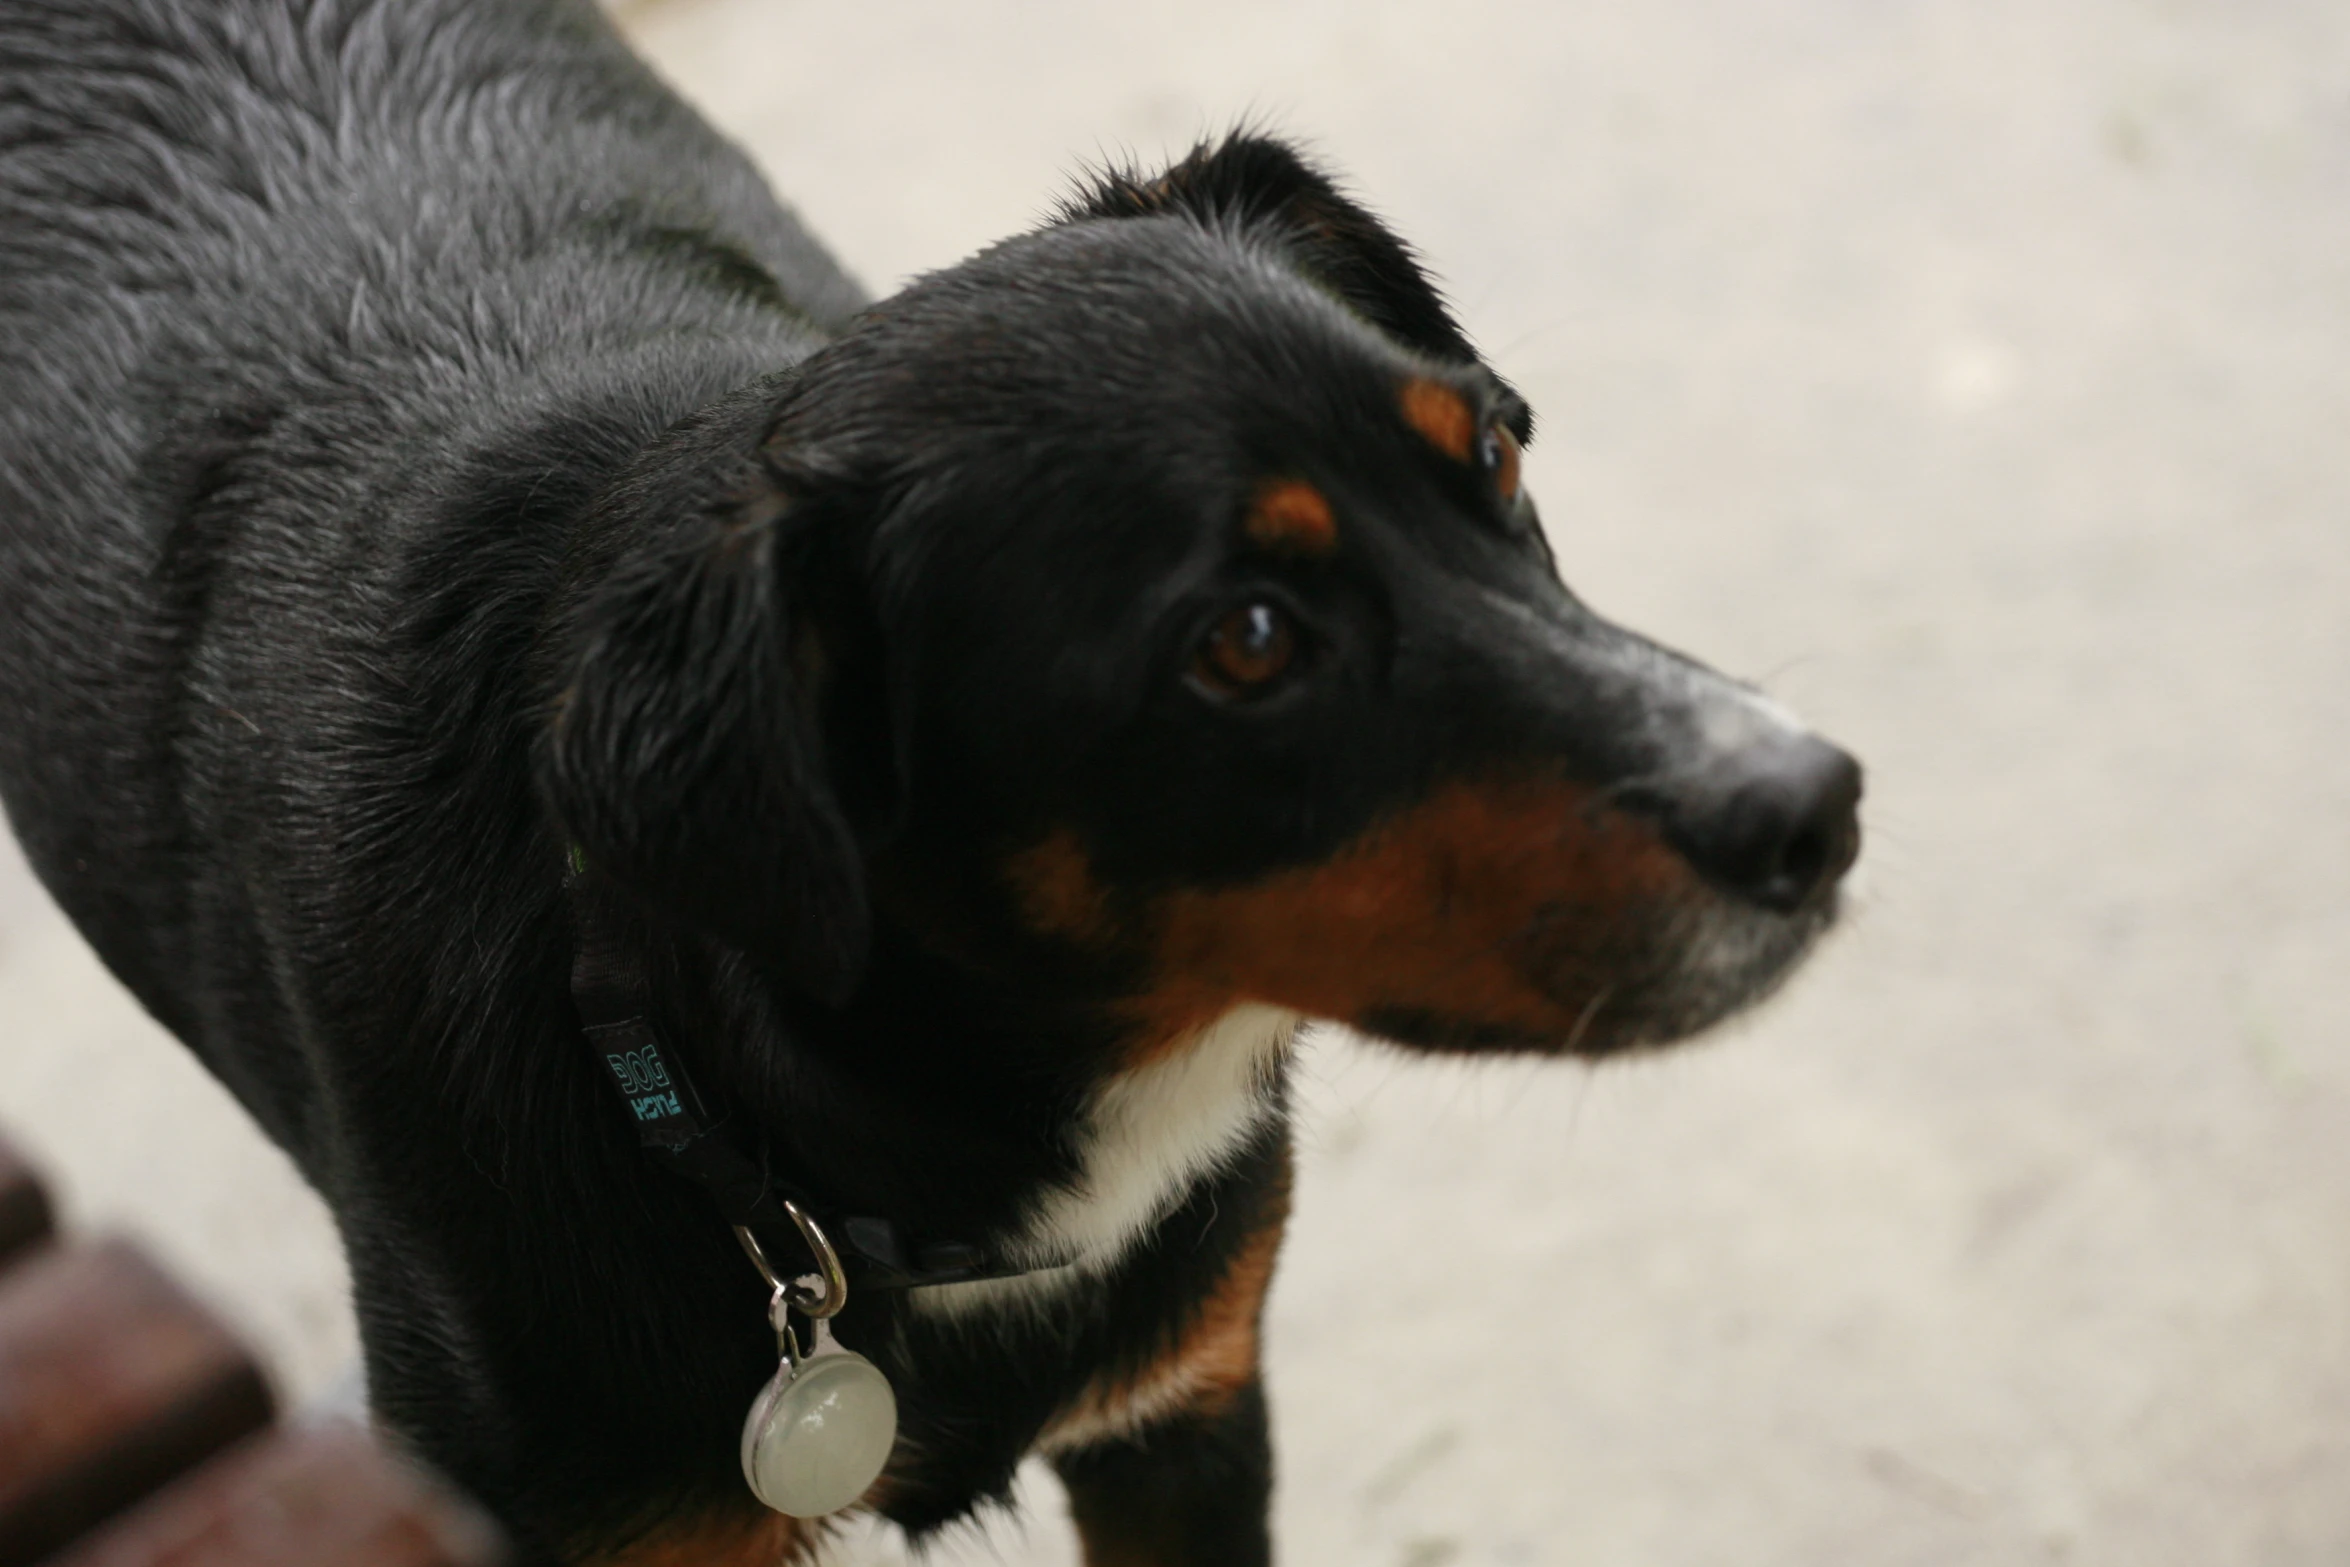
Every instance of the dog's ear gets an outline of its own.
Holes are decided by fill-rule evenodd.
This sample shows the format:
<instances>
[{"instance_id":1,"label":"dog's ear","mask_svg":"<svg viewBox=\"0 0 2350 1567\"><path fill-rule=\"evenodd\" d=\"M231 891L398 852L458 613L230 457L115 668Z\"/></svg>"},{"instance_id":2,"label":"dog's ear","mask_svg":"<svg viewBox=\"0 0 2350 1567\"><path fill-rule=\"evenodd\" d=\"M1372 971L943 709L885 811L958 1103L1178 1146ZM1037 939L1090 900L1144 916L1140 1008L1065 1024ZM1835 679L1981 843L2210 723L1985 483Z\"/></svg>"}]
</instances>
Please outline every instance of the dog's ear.
<instances>
[{"instance_id":1,"label":"dog's ear","mask_svg":"<svg viewBox=\"0 0 2350 1567\"><path fill-rule=\"evenodd\" d=\"M602 493L581 529L555 705L542 753L541 779L557 816L589 863L666 912L751 954L825 1000L842 1001L860 976L869 945L870 917L861 855L833 787L819 713L823 647L808 606L821 564L819 501L801 497L764 447L774 392L764 385L709 407L668 432Z\"/></svg>"},{"instance_id":2,"label":"dog's ear","mask_svg":"<svg viewBox=\"0 0 2350 1567\"><path fill-rule=\"evenodd\" d=\"M1282 243L1306 273L1366 319L1402 342L1437 359L1474 363L1477 356L1409 246L1288 144L1269 137L1241 131L1216 142L1204 142L1160 174L1111 169L1060 208L1062 221L1178 214L1210 226L1268 233Z\"/></svg>"}]
</instances>

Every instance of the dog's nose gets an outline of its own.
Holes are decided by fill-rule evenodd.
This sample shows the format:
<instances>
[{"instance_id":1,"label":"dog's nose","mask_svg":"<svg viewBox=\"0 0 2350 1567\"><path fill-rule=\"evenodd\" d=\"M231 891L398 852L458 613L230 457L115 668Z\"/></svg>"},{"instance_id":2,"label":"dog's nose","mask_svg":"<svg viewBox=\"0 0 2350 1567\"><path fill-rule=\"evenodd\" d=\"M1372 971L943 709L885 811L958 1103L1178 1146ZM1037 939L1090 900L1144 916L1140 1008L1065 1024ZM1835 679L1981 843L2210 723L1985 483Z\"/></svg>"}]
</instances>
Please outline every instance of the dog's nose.
<instances>
[{"instance_id":1,"label":"dog's nose","mask_svg":"<svg viewBox=\"0 0 2350 1567\"><path fill-rule=\"evenodd\" d=\"M1666 812L1666 837L1702 876L1729 894L1769 909L1791 912L1827 892L1853 863L1860 847L1857 805L1862 793L1862 771L1853 756L1811 734L1792 731L1759 738L1716 759L1677 791Z\"/></svg>"}]
</instances>

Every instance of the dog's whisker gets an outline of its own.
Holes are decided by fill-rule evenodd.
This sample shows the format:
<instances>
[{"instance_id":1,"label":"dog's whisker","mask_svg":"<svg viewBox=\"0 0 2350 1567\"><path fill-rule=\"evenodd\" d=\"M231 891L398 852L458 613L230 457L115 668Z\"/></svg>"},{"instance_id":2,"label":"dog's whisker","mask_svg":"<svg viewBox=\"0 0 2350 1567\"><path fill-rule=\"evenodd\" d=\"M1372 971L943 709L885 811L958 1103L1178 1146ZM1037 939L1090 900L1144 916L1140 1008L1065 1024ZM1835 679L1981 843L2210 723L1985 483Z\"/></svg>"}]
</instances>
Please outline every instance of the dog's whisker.
<instances>
[{"instance_id":1,"label":"dog's whisker","mask_svg":"<svg viewBox=\"0 0 2350 1567\"><path fill-rule=\"evenodd\" d=\"M1596 1020L1603 1005L1614 993L1615 987L1611 985L1599 989L1582 1010L1562 1047L1562 1054L1573 1055Z\"/></svg>"}]
</instances>

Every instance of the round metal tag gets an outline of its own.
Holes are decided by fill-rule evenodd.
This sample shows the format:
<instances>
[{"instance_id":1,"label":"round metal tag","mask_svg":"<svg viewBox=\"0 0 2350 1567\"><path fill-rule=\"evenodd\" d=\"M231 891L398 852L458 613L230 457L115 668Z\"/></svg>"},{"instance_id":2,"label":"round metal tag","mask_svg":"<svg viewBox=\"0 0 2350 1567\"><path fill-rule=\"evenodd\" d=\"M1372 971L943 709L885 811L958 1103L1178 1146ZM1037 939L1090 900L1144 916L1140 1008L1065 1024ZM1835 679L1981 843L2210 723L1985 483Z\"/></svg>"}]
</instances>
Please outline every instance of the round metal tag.
<instances>
[{"instance_id":1,"label":"round metal tag","mask_svg":"<svg viewBox=\"0 0 2350 1567\"><path fill-rule=\"evenodd\" d=\"M751 1490L767 1507L794 1517L811 1518L839 1510L857 1500L880 1474L894 1445L897 1415L894 1394L884 1374L863 1356L835 1345L781 1368L757 1398L745 1423L741 1445L742 1468Z\"/></svg>"}]
</instances>

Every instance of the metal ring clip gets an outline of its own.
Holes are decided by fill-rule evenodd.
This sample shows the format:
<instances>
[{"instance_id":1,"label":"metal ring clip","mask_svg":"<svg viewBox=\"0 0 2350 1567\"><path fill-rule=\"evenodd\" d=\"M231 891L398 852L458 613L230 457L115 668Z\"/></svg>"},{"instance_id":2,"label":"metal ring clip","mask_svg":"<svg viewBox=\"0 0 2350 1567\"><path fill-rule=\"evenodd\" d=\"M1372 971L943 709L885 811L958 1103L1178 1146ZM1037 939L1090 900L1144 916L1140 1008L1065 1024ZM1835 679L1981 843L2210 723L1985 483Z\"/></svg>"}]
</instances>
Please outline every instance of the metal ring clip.
<instances>
[{"instance_id":1,"label":"metal ring clip","mask_svg":"<svg viewBox=\"0 0 2350 1567\"><path fill-rule=\"evenodd\" d=\"M849 1284L836 1250L815 1220L790 1199L776 1199L794 1223L817 1264L817 1272L786 1280L771 1265L753 1232L746 1226L734 1225L734 1231L743 1248L764 1279L795 1310L814 1321L829 1318L845 1307Z\"/></svg>"}]
</instances>

